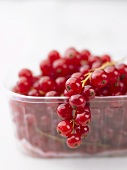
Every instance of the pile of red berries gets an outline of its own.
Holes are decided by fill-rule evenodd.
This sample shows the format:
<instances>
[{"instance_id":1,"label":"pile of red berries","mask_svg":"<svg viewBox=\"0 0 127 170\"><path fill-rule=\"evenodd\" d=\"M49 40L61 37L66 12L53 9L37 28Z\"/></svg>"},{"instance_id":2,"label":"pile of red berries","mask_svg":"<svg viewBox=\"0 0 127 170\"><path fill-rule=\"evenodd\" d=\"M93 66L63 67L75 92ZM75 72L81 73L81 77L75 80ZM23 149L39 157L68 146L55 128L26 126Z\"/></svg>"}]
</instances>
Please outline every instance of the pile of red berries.
<instances>
[{"instance_id":1,"label":"pile of red berries","mask_svg":"<svg viewBox=\"0 0 127 170\"><path fill-rule=\"evenodd\" d=\"M56 50L52 51L48 54L47 59L43 60L40 64L40 68L41 72L38 76L34 76L31 70L25 68L25 69L20 70L19 75L18 73L19 79L16 85L13 89L13 91L24 95L33 96L57 96L66 95L66 91L64 92L65 87L65 83L68 78L70 78L73 73L77 73L72 77L75 78L81 77L80 80L84 79L84 75L89 72L90 69L94 69L100 66L104 63L108 61L110 61L110 57L108 55L104 55L100 57L98 56L93 56L88 50L84 50L80 52L73 48L69 48L69 50L68 48L63 56L61 56ZM55 91L56 92L51 92L51 91Z\"/></svg>"},{"instance_id":2,"label":"pile of red berries","mask_svg":"<svg viewBox=\"0 0 127 170\"><path fill-rule=\"evenodd\" d=\"M88 50L78 51L74 48L70 48L66 50L65 55L61 56L57 51L51 51L48 55L47 59L43 60L40 64L41 75L34 76L31 70L25 68L21 70L18 75L19 79L17 83L13 88L13 91L20 94L30 96L44 96L48 97L55 96L63 96L63 95L68 97L68 103L60 104L57 109L57 113L60 118L63 120L59 122L57 126L57 132L62 136L67 138L66 142L70 148L74 148L78 147L81 143L81 139L87 136L89 132L89 127L88 125L91 120L91 112L89 106L89 101L93 99L95 96L108 96L125 95L127 92L127 65L123 64L118 64L112 61L109 55L93 56Z\"/></svg>"}]
</instances>

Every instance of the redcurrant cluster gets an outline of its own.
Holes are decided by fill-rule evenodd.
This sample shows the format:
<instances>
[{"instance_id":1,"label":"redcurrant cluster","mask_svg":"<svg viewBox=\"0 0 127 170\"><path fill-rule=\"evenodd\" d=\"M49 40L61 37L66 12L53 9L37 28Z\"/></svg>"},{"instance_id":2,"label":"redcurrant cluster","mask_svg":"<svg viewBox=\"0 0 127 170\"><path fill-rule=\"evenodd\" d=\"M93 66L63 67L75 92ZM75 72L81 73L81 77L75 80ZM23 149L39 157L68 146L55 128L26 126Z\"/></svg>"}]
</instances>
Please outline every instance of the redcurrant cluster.
<instances>
[{"instance_id":1,"label":"redcurrant cluster","mask_svg":"<svg viewBox=\"0 0 127 170\"><path fill-rule=\"evenodd\" d=\"M94 85L95 93L96 91L96 96L110 96L125 95L127 92L127 65L123 64L116 64L112 62L108 63L108 62L104 64L99 68L95 70L95 71L91 73L90 82L93 87Z\"/></svg>"},{"instance_id":2,"label":"redcurrant cluster","mask_svg":"<svg viewBox=\"0 0 127 170\"><path fill-rule=\"evenodd\" d=\"M81 144L81 140L87 136L89 132L89 127L88 125L91 119L91 112L89 106L89 101L93 99L95 96L106 96L125 95L127 92L127 65L123 64L117 64L111 61L111 57L107 55L99 56L93 56L88 50L84 50L80 52L73 48L66 49L66 53L62 56L56 51L51 51L48 55L47 59L43 60L40 64L41 75L34 76L31 70L25 68L21 70L18 75L19 79L16 85L13 89L14 92L25 95L30 96L44 96L48 97L53 96L63 96L63 95L68 97L68 103L64 103L59 105L57 109L57 115L63 120L58 123L57 128L57 132L62 136L67 137L66 144L71 148L77 148Z\"/></svg>"},{"instance_id":3,"label":"redcurrant cluster","mask_svg":"<svg viewBox=\"0 0 127 170\"><path fill-rule=\"evenodd\" d=\"M59 117L63 119L65 119L58 123L57 130L57 132L62 136L68 137L67 138L66 143L70 148L74 148L78 147L81 143L81 138L82 138L86 137L89 132L89 130L88 123L89 123L91 119L91 115L90 110L87 104L87 102L95 97L95 93L93 88L89 85L82 87L82 82L81 82L83 79L84 78L81 73L74 73L66 82L65 86L66 88L66 95L69 96L69 103L67 104L62 104L58 106L57 111Z\"/></svg>"}]
</instances>

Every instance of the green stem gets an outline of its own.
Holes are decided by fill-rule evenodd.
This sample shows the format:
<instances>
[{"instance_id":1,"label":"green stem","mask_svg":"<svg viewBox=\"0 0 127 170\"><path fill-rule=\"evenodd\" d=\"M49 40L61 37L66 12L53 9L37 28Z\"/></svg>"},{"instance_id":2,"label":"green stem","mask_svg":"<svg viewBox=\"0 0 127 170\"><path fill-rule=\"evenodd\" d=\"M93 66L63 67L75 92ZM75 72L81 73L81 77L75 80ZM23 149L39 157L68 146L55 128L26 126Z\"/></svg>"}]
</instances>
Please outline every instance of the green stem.
<instances>
[{"instance_id":1,"label":"green stem","mask_svg":"<svg viewBox=\"0 0 127 170\"><path fill-rule=\"evenodd\" d=\"M36 131L42 136L45 136L51 138L49 139L57 140L61 142L64 142L64 140L52 135L45 132L36 127Z\"/></svg>"},{"instance_id":2,"label":"green stem","mask_svg":"<svg viewBox=\"0 0 127 170\"><path fill-rule=\"evenodd\" d=\"M85 79L81 81L82 83L82 87L84 87L86 82L88 81L92 74L93 73L89 73Z\"/></svg>"}]
</instances>

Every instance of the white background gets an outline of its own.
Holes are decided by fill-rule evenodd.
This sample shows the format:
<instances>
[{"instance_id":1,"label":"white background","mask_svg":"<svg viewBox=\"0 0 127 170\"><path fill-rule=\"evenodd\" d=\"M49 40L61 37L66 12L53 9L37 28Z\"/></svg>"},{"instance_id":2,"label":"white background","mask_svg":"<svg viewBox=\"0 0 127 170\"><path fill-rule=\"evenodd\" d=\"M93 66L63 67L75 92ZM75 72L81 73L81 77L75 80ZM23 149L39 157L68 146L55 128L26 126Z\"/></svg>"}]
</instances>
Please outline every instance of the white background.
<instances>
[{"instance_id":1,"label":"white background","mask_svg":"<svg viewBox=\"0 0 127 170\"><path fill-rule=\"evenodd\" d=\"M27 1L23 1L0 1L0 76L2 77L4 70L12 63L20 60L24 60L24 62L28 59L32 60L33 57L37 57L37 60L45 57L48 50L57 49L62 53L68 46L74 46L79 49L86 48L90 49L95 54L110 53L114 59L123 58L121 57L127 56L127 1L102 1L64 0ZM107 170L105 169L123 170L127 169L127 157L115 158L106 158L62 159L37 159L26 156L20 153L15 146L15 142L13 134L13 129L6 99L1 89L0 92L0 170L40 170L44 169L63 170L78 170L82 169L93 170Z\"/></svg>"}]
</instances>

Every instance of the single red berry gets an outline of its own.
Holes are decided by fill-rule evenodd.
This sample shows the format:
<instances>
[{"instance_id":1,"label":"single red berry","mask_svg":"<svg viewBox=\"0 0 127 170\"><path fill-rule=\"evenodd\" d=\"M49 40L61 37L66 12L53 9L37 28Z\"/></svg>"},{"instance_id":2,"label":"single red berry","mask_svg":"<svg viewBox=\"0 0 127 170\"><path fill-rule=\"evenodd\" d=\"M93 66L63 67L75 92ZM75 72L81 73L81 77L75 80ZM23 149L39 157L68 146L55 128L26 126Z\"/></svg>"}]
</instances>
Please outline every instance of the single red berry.
<instances>
[{"instance_id":1,"label":"single red berry","mask_svg":"<svg viewBox=\"0 0 127 170\"><path fill-rule=\"evenodd\" d=\"M106 55L102 55L101 58L103 63L107 62L111 62L111 57L109 55L105 54Z\"/></svg>"},{"instance_id":2,"label":"single red berry","mask_svg":"<svg viewBox=\"0 0 127 170\"><path fill-rule=\"evenodd\" d=\"M57 90L59 93L60 94L64 93L65 86L66 78L64 77L59 77L54 81L56 82L56 86Z\"/></svg>"},{"instance_id":3,"label":"single red berry","mask_svg":"<svg viewBox=\"0 0 127 170\"><path fill-rule=\"evenodd\" d=\"M83 60L88 61L89 56L91 55L90 51L86 50L82 50L80 53L80 60Z\"/></svg>"},{"instance_id":4,"label":"single red berry","mask_svg":"<svg viewBox=\"0 0 127 170\"><path fill-rule=\"evenodd\" d=\"M81 142L81 136L78 134L72 134L67 138L66 142L68 146L68 147L72 148L76 148L80 146Z\"/></svg>"},{"instance_id":5,"label":"single red berry","mask_svg":"<svg viewBox=\"0 0 127 170\"><path fill-rule=\"evenodd\" d=\"M28 69L24 68L25 69L21 69L18 74L19 77L26 77L28 79L32 79L33 75L32 76L32 71Z\"/></svg>"},{"instance_id":6,"label":"single red berry","mask_svg":"<svg viewBox=\"0 0 127 170\"><path fill-rule=\"evenodd\" d=\"M111 83L114 83L118 81L120 77L119 71L113 66L109 66L105 68L104 71L106 72L109 79L110 84Z\"/></svg>"},{"instance_id":7,"label":"single red berry","mask_svg":"<svg viewBox=\"0 0 127 170\"><path fill-rule=\"evenodd\" d=\"M59 105L57 109L57 113L60 118L69 119L73 118L72 117L72 113L73 111L70 105L67 103L68 104L63 104Z\"/></svg>"},{"instance_id":8,"label":"single red berry","mask_svg":"<svg viewBox=\"0 0 127 170\"><path fill-rule=\"evenodd\" d=\"M67 76L68 74L68 65L66 64L66 60L62 58L60 59L58 59L53 62L53 66L54 72L56 77Z\"/></svg>"},{"instance_id":9,"label":"single red berry","mask_svg":"<svg viewBox=\"0 0 127 170\"><path fill-rule=\"evenodd\" d=\"M51 62L49 63L53 63L55 60L60 59L60 54L55 50L51 50L53 51L50 51L48 55L48 60Z\"/></svg>"},{"instance_id":10,"label":"single red berry","mask_svg":"<svg viewBox=\"0 0 127 170\"><path fill-rule=\"evenodd\" d=\"M76 133L80 135L82 137L86 137L88 135L89 131L89 127L87 126L77 126L75 129Z\"/></svg>"},{"instance_id":11,"label":"single red berry","mask_svg":"<svg viewBox=\"0 0 127 170\"><path fill-rule=\"evenodd\" d=\"M78 65L79 63L79 58L78 60L79 54L75 48L68 48L65 53L64 56L64 57L67 61L67 65L68 64Z\"/></svg>"},{"instance_id":12,"label":"single red berry","mask_svg":"<svg viewBox=\"0 0 127 170\"><path fill-rule=\"evenodd\" d=\"M120 74L120 79L122 80L127 78L127 65L125 64L118 64L114 66L116 67Z\"/></svg>"},{"instance_id":13,"label":"single red berry","mask_svg":"<svg viewBox=\"0 0 127 170\"><path fill-rule=\"evenodd\" d=\"M85 110L83 113L77 114L75 121L75 122L81 126L85 126L90 122L91 118L91 113L90 112Z\"/></svg>"},{"instance_id":14,"label":"single red berry","mask_svg":"<svg viewBox=\"0 0 127 170\"><path fill-rule=\"evenodd\" d=\"M82 94L85 98L86 100L87 101L92 100L95 96L95 92L92 86L88 85L84 86L84 88Z\"/></svg>"},{"instance_id":15,"label":"single red berry","mask_svg":"<svg viewBox=\"0 0 127 170\"><path fill-rule=\"evenodd\" d=\"M64 56L68 55L66 54L69 53L71 51L76 51L77 53L77 50L73 47L68 47L70 48L66 49Z\"/></svg>"},{"instance_id":16,"label":"single red berry","mask_svg":"<svg viewBox=\"0 0 127 170\"><path fill-rule=\"evenodd\" d=\"M49 77L48 76L44 76L40 78L38 82L38 89L46 93L48 92L56 89L56 85L54 81Z\"/></svg>"},{"instance_id":17,"label":"single red berry","mask_svg":"<svg viewBox=\"0 0 127 170\"><path fill-rule=\"evenodd\" d=\"M86 105L86 101L84 97L82 95L78 94L74 95L72 95L69 100L69 103L74 110L83 110L84 106Z\"/></svg>"},{"instance_id":18,"label":"single red berry","mask_svg":"<svg viewBox=\"0 0 127 170\"><path fill-rule=\"evenodd\" d=\"M57 126L57 132L62 136L66 137L70 135L73 129L72 124L72 122L71 124L69 120L64 120L60 122L59 122Z\"/></svg>"},{"instance_id":19,"label":"single red berry","mask_svg":"<svg viewBox=\"0 0 127 170\"><path fill-rule=\"evenodd\" d=\"M69 78L66 82L65 86L67 91L73 94L81 93L82 89L82 85L81 81L80 81L75 78Z\"/></svg>"},{"instance_id":20,"label":"single red berry","mask_svg":"<svg viewBox=\"0 0 127 170\"><path fill-rule=\"evenodd\" d=\"M126 92L126 85L121 81L117 81L116 83L110 84L109 89L111 97L112 96L124 95Z\"/></svg>"},{"instance_id":21,"label":"single red berry","mask_svg":"<svg viewBox=\"0 0 127 170\"><path fill-rule=\"evenodd\" d=\"M17 83L17 86L19 93L24 94L28 92L30 90L31 86L30 82L29 81L26 77L20 77Z\"/></svg>"},{"instance_id":22,"label":"single red berry","mask_svg":"<svg viewBox=\"0 0 127 170\"><path fill-rule=\"evenodd\" d=\"M40 68L42 72L43 76L53 76L54 72L53 74L53 69L51 64L49 60L46 59L44 60L40 63Z\"/></svg>"},{"instance_id":23,"label":"single red berry","mask_svg":"<svg viewBox=\"0 0 127 170\"><path fill-rule=\"evenodd\" d=\"M109 81L107 74L104 70L96 70L92 73L91 80L90 78L91 83L94 87L101 88L107 85Z\"/></svg>"},{"instance_id":24,"label":"single red berry","mask_svg":"<svg viewBox=\"0 0 127 170\"><path fill-rule=\"evenodd\" d=\"M55 91L50 91L46 93L45 96L45 97L49 97L58 96L58 93Z\"/></svg>"},{"instance_id":25,"label":"single red berry","mask_svg":"<svg viewBox=\"0 0 127 170\"><path fill-rule=\"evenodd\" d=\"M119 91L120 81L117 81L117 82L110 84L109 87L110 94L111 96L118 95L119 93ZM121 96L121 91L120 93Z\"/></svg>"}]
</instances>

